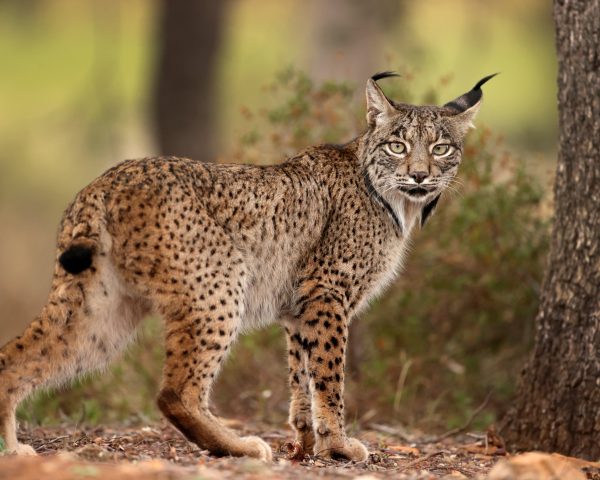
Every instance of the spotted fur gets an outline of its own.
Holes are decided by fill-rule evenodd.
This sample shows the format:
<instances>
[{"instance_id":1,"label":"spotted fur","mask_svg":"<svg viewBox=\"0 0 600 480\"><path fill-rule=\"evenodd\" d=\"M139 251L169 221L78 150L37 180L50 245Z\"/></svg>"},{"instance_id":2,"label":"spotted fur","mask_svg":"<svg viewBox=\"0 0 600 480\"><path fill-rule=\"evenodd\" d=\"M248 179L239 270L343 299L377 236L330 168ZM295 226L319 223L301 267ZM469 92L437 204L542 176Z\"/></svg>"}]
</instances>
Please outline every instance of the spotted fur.
<instances>
[{"instance_id":1,"label":"spotted fur","mask_svg":"<svg viewBox=\"0 0 600 480\"><path fill-rule=\"evenodd\" d=\"M389 101L372 78L367 85L367 131L344 146L323 145L310 148L277 166L217 165L170 157L126 161L109 170L81 191L65 212L59 229L55 268L48 302L24 333L0 349L0 432L10 452L33 453L31 447L17 443L14 412L19 402L39 387L55 385L107 364L129 343L142 318L153 311L164 318L166 356L158 404L162 412L188 439L218 455L247 455L270 461L271 449L258 437L239 437L209 412L209 395L212 384L238 333L275 322L283 324L287 337L291 394L290 423L306 449L322 456L364 460L368 452L361 443L346 436L344 428L344 364L350 320L397 275L404 256L407 241L416 224L423 223L456 173L462 154L462 140L480 103L463 108L405 105ZM450 146L449 155L435 156L431 149L441 144Z\"/></svg>"}]
</instances>

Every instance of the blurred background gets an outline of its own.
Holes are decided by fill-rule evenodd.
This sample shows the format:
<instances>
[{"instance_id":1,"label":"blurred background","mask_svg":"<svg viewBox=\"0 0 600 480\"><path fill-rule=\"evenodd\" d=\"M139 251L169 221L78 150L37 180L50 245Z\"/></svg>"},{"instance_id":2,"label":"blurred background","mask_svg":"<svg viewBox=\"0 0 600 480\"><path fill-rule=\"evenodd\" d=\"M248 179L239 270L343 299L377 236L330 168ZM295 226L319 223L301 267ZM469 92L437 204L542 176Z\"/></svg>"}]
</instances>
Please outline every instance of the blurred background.
<instances>
[{"instance_id":1,"label":"blurred background","mask_svg":"<svg viewBox=\"0 0 600 480\"><path fill-rule=\"evenodd\" d=\"M550 3L542 0L467 0L412 2L397 0L223 0L219 1L155 0L0 0L0 269L0 345L19 333L44 304L51 276L56 229L63 209L79 189L120 160L166 153L209 161L275 163L308 144L348 141L364 127L364 83L376 71L397 70L403 77L381 82L388 96L403 102L444 103L470 89L483 76L500 70L501 74L486 86L483 107L470 138L460 175L462 187L448 195L427 228L416 234L405 271L394 287L352 326L347 394L348 422L358 425L374 422L395 423L428 430L443 429L462 424L491 391L490 400L478 420L483 426L503 414L532 338L532 324L546 252L557 136L554 37ZM39 396L22 406L20 416L34 423L52 423L68 417L88 422L149 421L159 417L153 401L160 375L162 348L160 321L149 319L138 342L110 372L84 379L64 391ZM285 356L281 331L275 326L241 339L219 381L214 400L220 414L278 423L285 421L287 405Z\"/></svg>"}]
</instances>

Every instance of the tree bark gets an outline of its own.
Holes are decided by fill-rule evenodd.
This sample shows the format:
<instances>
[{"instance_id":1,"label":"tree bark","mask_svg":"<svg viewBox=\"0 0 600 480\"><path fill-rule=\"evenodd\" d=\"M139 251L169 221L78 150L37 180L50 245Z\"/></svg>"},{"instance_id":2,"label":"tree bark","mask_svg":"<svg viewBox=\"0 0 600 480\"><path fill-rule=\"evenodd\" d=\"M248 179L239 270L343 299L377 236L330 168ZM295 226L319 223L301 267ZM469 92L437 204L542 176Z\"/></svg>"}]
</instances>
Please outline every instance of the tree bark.
<instances>
[{"instance_id":1,"label":"tree bark","mask_svg":"<svg viewBox=\"0 0 600 480\"><path fill-rule=\"evenodd\" d=\"M554 0L554 14L558 63L558 95L560 139L555 187L555 202L556 208L549 261L544 282L536 321L535 342L532 354L523 372L515 401L505 420L502 432L509 444L520 449L554 451L591 459L600 459L600 163L600 0Z\"/></svg>"},{"instance_id":2,"label":"tree bark","mask_svg":"<svg viewBox=\"0 0 600 480\"><path fill-rule=\"evenodd\" d=\"M216 106L215 83L215 73L228 0L162 0L161 30L159 38L160 52L157 68L154 98L154 114L156 134L161 154L183 156L201 160L212 160L215 153L216 143L216 122L214 116Z\"/></svg>"}]
</instances>

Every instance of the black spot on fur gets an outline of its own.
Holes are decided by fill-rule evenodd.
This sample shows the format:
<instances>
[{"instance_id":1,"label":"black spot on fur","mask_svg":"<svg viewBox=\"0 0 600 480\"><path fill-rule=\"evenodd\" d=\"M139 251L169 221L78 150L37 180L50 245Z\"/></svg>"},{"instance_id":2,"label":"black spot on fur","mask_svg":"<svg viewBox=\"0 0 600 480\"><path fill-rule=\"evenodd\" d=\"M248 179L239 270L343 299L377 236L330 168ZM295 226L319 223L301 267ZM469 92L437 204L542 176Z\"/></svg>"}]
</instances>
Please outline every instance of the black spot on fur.
<instances>
[{"instance_id":1,"label":"black spot on fur","mask_svg":"<svg viewBox=\"0 0 600 480\"><path fill-rule=\"evenodd\" d=\"M90 268L92 264L93 249L87 246L73 245L61 254L59 258L59 261L63 268L69 273L74 274L78 274Z\"/></svg>"}]
</instances>

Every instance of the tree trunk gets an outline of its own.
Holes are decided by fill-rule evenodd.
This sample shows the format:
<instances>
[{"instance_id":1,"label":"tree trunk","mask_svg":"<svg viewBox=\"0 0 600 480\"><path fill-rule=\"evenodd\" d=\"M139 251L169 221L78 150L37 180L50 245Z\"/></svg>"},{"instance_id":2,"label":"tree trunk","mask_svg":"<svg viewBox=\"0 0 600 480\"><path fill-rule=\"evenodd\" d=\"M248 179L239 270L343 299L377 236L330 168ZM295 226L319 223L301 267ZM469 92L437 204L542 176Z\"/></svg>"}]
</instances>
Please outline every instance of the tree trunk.
<instances>
[{"instance_id":1,"label":"tree trunk","mask_svg":"<svg viewBox=\"0 0 600 480\"><path fill-rule=\"evenodd\" d=\"M307 50L310 76L317 81L342 81L357 85L362 95L364 85L369 77L378 71L385 70L388 62L384 60L386 52L382 48L382 40L392 27L397 26L406 9L406 0L378 0L374 2L366 2L362 0L313 0L306 3L311 16L311 44Z\"/></svg>"},{"instance_id":2,"label":"tree trunk","mask_svg":"<svg viewBox=\"0 0 600 480\"><path fill-rule=\"evenodd\" d=\"M161 153L167 155L185 156L201 160L212 160L215 153L216 143L216 122L214 115L216 106L215 83L215 73L226 8L229 3L225 0L162 0L161 30L159 38L160 52L156 75L154 114L157 139Z\"/></svg>"},{"instance_id":3,"label":"tree trunk","mask_svg":"<svg viewBox=\"0 0 600 480\"><path fill-rule=\"evenodd\" d=\"M593 459L600 458L600 128L600 0L555 0L554 7L558 69L560 140L555 188L556 209L549 262L543 286L536 322L535 343L531 357L523 372L515 401L505 420L502 431L509 444L520 449L553 451Z\"/></svg>"}]
</instances>

